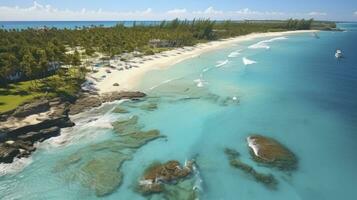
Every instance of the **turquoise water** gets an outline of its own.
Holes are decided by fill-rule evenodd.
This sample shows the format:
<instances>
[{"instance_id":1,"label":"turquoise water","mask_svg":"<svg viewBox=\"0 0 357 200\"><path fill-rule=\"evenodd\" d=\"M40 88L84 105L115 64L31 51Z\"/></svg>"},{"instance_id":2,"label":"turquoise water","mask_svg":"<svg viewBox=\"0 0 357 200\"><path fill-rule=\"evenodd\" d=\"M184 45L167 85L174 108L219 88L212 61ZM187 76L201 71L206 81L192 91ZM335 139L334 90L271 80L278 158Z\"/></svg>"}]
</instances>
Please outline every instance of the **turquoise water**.
<instances>
[{"instance_id":1,"label":"turquoise water","mask_svg":"<svg viewBox=\"0 0 357 200\"><path fill-rule=\"evenodd\" d=\"M82 149L83 158L92 159L99 154L112 154L109 150L94 151L87 148L90 144L96 144L106 141L114 141L117 135L109 126L110 122L136 114L146 130L157 129L168 138L154 140L138 149L133 155L133 159L125 162L120 170L125 174L121 187L102 199L146 199L133 190L144 169L154 161L178 160L182 162L191 158L196 159L202 181L200 199L260 199L296 199L317 200L354 199L356 195L357 173L357 159L355 155L357 148L355 144L357 128L357 61L355 45L357 41L357 24L340 24L347 32L319 32L320 40L308 33L289 35L272 40L272 38L262 38L237 44L187 60L165 70L148 72L139 87L150 96L146 101L137 103L121 102L113 103L75 117L76 127L64 131L60 137L51 139L40 145L32 158L23 161L29 164L21 172L12 170L14 166L1 165L1 173L8 172L0 178L0 199L98 199L92 190L85 187L75 180L70 182L61 174L55 172L56 166L75 152ZM257 133L275 138L292 150L299 159L298 169L290 174L256 164L250 158L245 138L252 133ZM277 190L270 190L240 171L231 167L223 151L226 147L233 148L240 152L242 161L254 166L257 171L271 173L280 181ZM132 106L148 101L157 103L159 109L152 111L147 111ZM111 110L120 104L130 110L130 114L115 114ZM345 59L335 60L334 53L337 47L343 51ZM242 62L244 58L258 63L246 65ZM269 41L252 47L270 47L268 48L251 48L254 43ZM75 167L74 173L80 173ZM219 63L226 63L218 68Z\"/></svg>"}]
</instances>

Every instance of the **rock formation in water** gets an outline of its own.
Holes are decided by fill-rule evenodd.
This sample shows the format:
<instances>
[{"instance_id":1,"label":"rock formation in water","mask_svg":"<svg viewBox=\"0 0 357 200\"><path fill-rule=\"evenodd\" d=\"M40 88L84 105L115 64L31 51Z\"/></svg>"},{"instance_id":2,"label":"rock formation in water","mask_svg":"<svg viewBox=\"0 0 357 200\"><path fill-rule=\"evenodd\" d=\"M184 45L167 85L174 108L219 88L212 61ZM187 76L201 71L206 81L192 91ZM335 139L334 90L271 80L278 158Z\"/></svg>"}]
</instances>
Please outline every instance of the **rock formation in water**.
<instances>
[{"instance_id":1,"label":"rock formation in water","mask_svg":"<svg viewBox=\"0 0 357 200\"><path fill-rule=\"evenodd\" d=\"M143 110L149 111L153 111L156 110L158 108L157 103L152 102L148 102L150 103L147 103L139 107Z\"/></svg>"},{"instance_id":2,"label":"rock formation in water","mask_svg":"<svg viewBox=\"0 0 357 200\"><path fill-rule=\"evenodd\" d=\"M141 130L142 127L143 129L143 125L138 124L138 116L133 116L127 119L119 120L115 122L112 123L112 125L114 129L118 134L123 135L134 133Z\"/></svg>"},{"instance_id":3,"label":"rock formation in water","mask_svg":"<svg viewBox=\"0 0 357 200\"><path fill-rule=\"evenodd\" d=\"M90 109L96 107L98 107L103 104L101 103L116 101L116 100L127 99L135 100L146 96L146 94L141 92L114 92L110 93L101 95L103 96L87 95L83 95L78 99L76 101L73 105L70 106L70 110L69 115L74 115Z\"/></svg>"},{"instance_id":4,"label":"rock formation in water","mask_svg":"<svg viewBox=\"0 0 357 200\"><path fill-rule=\"evenodd\" d=\"M225 150L225 154L226 154L230 164L233 167L241 170L245 173L250 175L258 182L262 183L266 186L271 189L276 189L278 182L272 174L266 174L258 172L251 166L245 163L240 160L239 159L240 154L236 151L233 149L226 148Z\"/></svg>"},{"instance_id":5,"label":"rock formation in water","mask_svg":"<svg viewBox=\"0 0 357 200\"><path fill-rule=\"evenodd\" d=\"M141 194L146 195L157 193L165 192L166 186L172 184L176 184L180 181L191 175L193 168L194 161L189 161L182 167L178 161L173 160L165 163L154 163L147 168L144 173L139 183L138 190Z\"/></svg>"},{"instance_id":6,"label":"rock formation in water","mask_svg":"<svg viewBox=\"0 0 357 200\"><path fill-rule=\"evenodd\" d=\"M102 196L109 195L119 187L122 182L124 174L120 170L123 163L132 158L137 149L153 140L163 137L158 130L143 131L141 127L131 127L138 122L138 117L134 116L125 121L126 120L118 122L118 128L123 134L117 134L115 138L113 139L85 147L59 162L55 168L55 172L59 173L69 181L78 181L84 186L93 190L97 196Z\"/></svg>"},{"instance_id":7,"label":"rock formation in water","mask_svg":"<svg viewBox=\"0 0 357 200\"><path fill-rule=\"evenodd\" d=\"M252 157L256 162L264 164L268 166L275 167L281 170L293 170L297 168L297 159L295 155L287 148L276 140L271 138L258 135L252 135L247 138L247 141Z\"/></svg>"},{"instance_id":8,"label":"rock formation in water","mask_svg":"<svg viewBox=\"0 0 357 200\"><path fill-rule=\"evenodd\" d=\"M122 164L126 161L131 159L136 150L149 141L162 137L156 130L154 135L151 131L139 133L140 136L132 137L128 140L129 136L123 140L119 139L107 141L85 147L58 163L55 168L55 172L60 173L69 181L79 181L84 186L93 189L97 196L104 196L110 194L118 188L122 182L124 174L120 171Z\"/></svg>"},{"instance_id":9,"label":"rock formation in water","mask_svg":"<svg viewBox=\"0 0 357 200\"><path fill-rule=\"evenodd\" d=\"M163 199L174 200L197 200L199 199L199 195L197 190L195 188L195 180L193 179L186 179L181 181L180 181L176 184L166 184L165 187L165 191L161 194L163 198Z\"/></svg>"},{"instance_id":10,"label":"rock formation in water","mask_svg":"<svg viewBox=\"0 0 357 200\"><path fill-rule=\"evenodd\" d=\"M114 113L118 113L122 114L129 113L129 111L121 106L120 105L116 107L113 111Z\"/></svg>"}]
</instances>

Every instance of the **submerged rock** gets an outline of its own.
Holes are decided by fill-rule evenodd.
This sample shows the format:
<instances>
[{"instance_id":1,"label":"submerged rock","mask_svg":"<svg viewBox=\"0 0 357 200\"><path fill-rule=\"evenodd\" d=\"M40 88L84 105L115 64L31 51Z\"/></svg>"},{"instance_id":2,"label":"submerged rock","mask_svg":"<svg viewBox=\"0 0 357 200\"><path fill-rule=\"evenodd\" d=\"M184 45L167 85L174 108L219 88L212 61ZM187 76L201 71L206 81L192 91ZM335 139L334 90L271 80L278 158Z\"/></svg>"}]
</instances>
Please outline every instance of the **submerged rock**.
<instances>
[{"instance_id":1,"label":"submerged rock","mask_svg":"<svg viewBox=\"0 0 357 200\"><path fill-rule=\"evenodd\" d=\"M112 125L115 131L121 135L124 135L134 133L141 130L142 126L138 124L138 116L133 116L127 119L117 121L112 123Z\"/></svg>"},{"instance_id":2,"label":"submerged rock","mask_svg":"<svg viewBox=\"0 0 357 200\"><path fill-rule=\"evenodd\" d=\"M123 175L120 169L122 164L127 160L131 159L131 154L120 153L120 143L110 142L103 142L98 144L83 148L57 164L54 170L57 173L61 173L61 177L64 177L68 182L76 181L84 186L93 190L97 196L102 196L109 195L119 187L122 182Z\"/></svg>"},{"instance_id":3,"label":"submerged rock","mask_svg":"<svg viewBox=\"0 0 357 200\"><path fill-rule=\"evenodd\" d=\"M103 196L108 195L115 191L119 187L122 182L124 174L120 171L122 164L126 161L131 159L136 150L150 141L160 137L161 137L159 130L151 130L149 131L142 131L122 136L112 140L102 142L85 147L58 163L55 168L55 172L64 174L63 176L69 181L77 181L86 187L94 190L97 196Z\"/></svg>"},{"instance_id":4,"label":"submerged rock","mask_svg":"<svg viewBox=\"0 0 357 200\"><path fill-rule=\"evenodd\" d=\"M112 193L119 187L122 182L123 176L122 172L119 171L122 164L125 160L129 159L128 157L115 155L101 158L96 158L86 163L81 169L81 170L85 177L82 177L82 184L94 190L97 196L104 196Z\"/></svg>"},{"instance_id":5,"label":"submerged rock","mask_svg":"<svg viewBox=\"0 0 357 200\"><path fill-rule=\"evenodd\" d=\"M224 151L226 155L230 158L236 158L240 156L240 153L237 151L233 149L227 148L226 147Z\"/></svg>"},{"instance_id":6,"label":"submerged rock","mask_svg":"<svg viewBox=\"0 0 357 200\"><path fill-rule=\"evenodd\" d=\"M139 186L138 189L141 194L147 195L155 193L159 193L165 191L165 184L174 184L190 175L193 169L193 161L188 161L182 168L178 161L173 160L165 163L154 163L146 169L142 178L139 182Z\"/></svg>"},{"instance_id":7,"label":"submerged rock","mask_svg":"<svg viewBox=\"0 0 357 200\"><path fill-rule=\"evenodd\" d=\"M297 159L295 155L287 148L274 139L266 137L259 135L252 135L247 138L247 142L250 149L250 152L253 158L257 162L262 163L272 167L275 167L281 170L293 170L297 168Z\"/></svg>"},{"instance_id":8,"label":"submerged rock","mask_svg":"<svg viewBox=\"0 0 357 200\"><path fill-rule=\"evenodd\" d=\"M230 97L220 98L218 101L221 106L226 106L235 105L239 105L240 101L238 98L239 97L237 97L233 96L235 97Z\"/></svg>"},{"instance_id":9,"label":"submerged rock","mask_svg":"<svg viewBox=\"0 0 357 200\"><path fill-rule=\"evenodd\" d=\"M112 111L115 113L121 113L122 114L129 113L129 111L124 108L120 106L118 106Z\"/></svg>"},{"instance_id":10,"label":"submerged rock","mask_svg":"<svg viewBox=\"0 0 357 200\"><path fill-rule=\"evenodd\" d=\"M165 185L165 191L162 196L163 196L164 199L171 200L198 200L199 198L198 192L195 188L195 180L189 179L181 181L175 185L169 185L171 184Z\"/></svg>"},{"instance_id":11,"label":"submerged rock","mask_svg":"<svg viewBox=\"0 0 357 200\"><path fill-rule=\"evenodd\" d=\"M139 107L143 110L150 111L153 111L157 109L158 107L156 103L151 102L146 104L145 104Z\"/></svg>"},{"instance_id":12,"label":"submerged rock","mask_svg":"<svg viewBox=\"0 0 357 200\"><path fill-rule=\"evenodd\" d=\"M129 134L122 137L121 137L120 141L122 142L123 146L123 147L130 148L139 148L139 147L144 145L150 141L154 140L158 138L161 138L166 137L159 134L161 133L157 130L151 130L149 131L141 131Z\"/></svg>"},{"instance_id":13,"label":"submerged rock","mask_svg":"<svg viewBox=\"0 0 357 200\"><path fill-rule=\"evenodd\" d=\"M258 182L262 183L266 186L271 189L276 189L278 182L272 174L266 174L257 172L253 167L239 160L239 155L240 155L236 150L227 148L225 150L225 154L226 154L229 160L230 165L235 168L242 170L245 173L250 175Z\"/></svg>"}]
</instances>

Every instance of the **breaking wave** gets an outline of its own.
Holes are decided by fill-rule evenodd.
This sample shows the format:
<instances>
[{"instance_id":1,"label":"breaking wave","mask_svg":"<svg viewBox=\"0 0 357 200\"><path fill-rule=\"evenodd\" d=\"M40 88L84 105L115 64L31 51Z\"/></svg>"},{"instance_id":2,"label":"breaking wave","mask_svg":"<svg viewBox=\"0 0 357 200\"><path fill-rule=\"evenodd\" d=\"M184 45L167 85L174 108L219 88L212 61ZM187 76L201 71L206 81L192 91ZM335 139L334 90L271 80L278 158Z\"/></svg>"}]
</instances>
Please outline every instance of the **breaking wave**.
<instances>
[{"instance_id":1,"label":"breaking wave","mask_svg":"<svg viewBox=\"0 0 357 200\"><path fill-rule=\"evenodd\" d=\"M227 64L229 61L227 60L223 60L225 61L218 61L216 67L220 67Z\"/></svg>"},{"instance_id":2,"label":"breaking wave","mask_svg":"<svg viewBox=\"0 0 357 200\"><path fill-rule=\"evenodd\" d=\"M247 48L254 49L270 49L270 46L267 44L278 40L285 40L289 38L285 37L275 37L277 38L273 38L268 40L264 40L250 46Z\"/></svg>"},{"instance_id":3,"label":"breaking wave","mask_svg":"<svg viewBox=\"0 0 357 200\"><path fill-rule=\"evenodd\" d=\"M6 164L8 163L0 164L0 177L9 174L15 174L20 172L27 166L32 163L32 158L31 157L27 158L19 158L21 159L15 158L13 162L8 164Z\"/></svg>"},{"instance_id":4,"label":"breaking wave","mask_svg":"<svg viewBox=\"0 0 357 200\"><path fill-rule=\"evenodd\" d=\"M163 81L160 83L154 86L153 86L147 90L152 90L160 86L175 80L181 79L179 78L173 78L175 79L170 79Z\"/></svg>"},{"instance_id":5,"label":"breaking wave","mask_svg":"<svg viewBox=\"0 0 357 200\"><path fill-rule=\"evenodd\" d=\"M242 50L238 50L231 52L228 56L229 58L233 58L239 56L240 55L240 51Z\"/></svg>"},{"instance_id":6,"label":"breaking wave","mask_svg":"<svg viewBox=\"0 0 357 200\"><path fill-rule=\"evenodd\" d=\"M206 84L208 83L206 82L202 79L197 79L193 81L195 82L197 87L204 87L205 83Z\"/></svg>"},{"instance_id":7,"label":"breaking wave","mask_svg":"<svg viewBox=\"0 0 357 200\"><path fill-rule=\"evenodd\" d=\"M249 58L244 57L243 56L242 61L244 65L249 65L257 63L256 61L248 59Z\"/></svg>"}]
</instances>

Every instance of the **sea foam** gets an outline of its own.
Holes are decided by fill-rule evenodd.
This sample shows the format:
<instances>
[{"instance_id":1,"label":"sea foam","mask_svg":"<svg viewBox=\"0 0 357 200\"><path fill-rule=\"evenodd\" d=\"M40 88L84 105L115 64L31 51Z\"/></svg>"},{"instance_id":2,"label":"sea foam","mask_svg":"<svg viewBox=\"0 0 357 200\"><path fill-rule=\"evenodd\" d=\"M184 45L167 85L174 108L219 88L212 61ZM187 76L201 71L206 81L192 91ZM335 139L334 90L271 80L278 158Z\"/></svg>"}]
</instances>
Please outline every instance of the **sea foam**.
<instances>
[{"instance_id":1,"label":"sea foam","mask_svg":"<svg viewBox=\"0 0 357 200\"><path fill-rule=\"evenodd\" d=\"M9 174L15 174L20 172L27 166L32 163L32 158L31 157L27 158L19 158L21 159L15 158L13 162L8 164L0 164L0 177Z\"/></svg>"},{"instance_id":2,"label":"sea foam","mask_svg":"<svg viewBox=\"0 0 357 200\"><path fill-rule=\"evenodd\" d=\"M242 50L238 50L231 52L228 56L229 58L233 58L239 56L240 55L240 51Z\"/></svg>"},{"instance_id":3,"label":"sea foam","mask_svg":"<svg viewBox=\"0 0 357 200\"><path fill-rule=\"evenodd\" d=\"M256 156L259 156L259 146L255 141L255 140L250 137L247 137L247 141L248 145L253 151Z\"/></svg>"},{"instance_id":4,"label":"sea foam","mask_svg":"<svg viewBox=\"0 0 357 200\"><path fill-rule=\"evenodd\" d=\"M270 46L267 44L278 40L284 40L289 38L285 37L275 37L277 38L273 38L268 40L264 40L250 46L247 48L254 49L262 49L260 48L266 49L270 49Z\"/></svg>"},{"instance_id":5,"label":"sea foam","mask_svg":"<svg viewBox=\"0 0 357 200\"><path fill-rule=\"evenodd\" d=\"M225 60L223 61L218 61L216 67L220 67L226 65L229 61L230 60Z\"/></svg>"},{"instance_id":6,"label":"sea foam","mask_svg":"<svg viewBox=\"0 0 357 200\"><path fill-rule=\"evenodd\" d=\"M175 78L173 79L169 79L165 80L160 83L149 88L148 90L152 90L163 85L175 80L179 80L181 78Z\"/></svg>"},{"instance_id":7,"label":"sea foam","mask_svg":"<svg viewBox=\"0 0 357 200\"><path fill-rule=\"evenodd\" d=\"M205 87L203 86L207 83L202 79L197 79L193 81L195 82L197 87Z\"/></svg>"},{"instance_id":8,"label":"sea foam","mask_svg":"<svg viewBox=\"0 0 357 200\"><path fill-rule=\"evenodd\" d=\"M249 65L257 63L256 61L248 59L249 58L244 57L243 56L242 61L244 65Z\"/></svg>"},{"instance_id":9,"label":"sea foam","mask_svg":"<svg viewBox=\"0 0 357 200\"><path fill-rule=\"evenodd\" d=\"M201 192L203 191L203 180L200 174L200 172L195 164L193 165L193 169L195 181L193 188L194 191Z\"/></svg>"}]
</instances>

